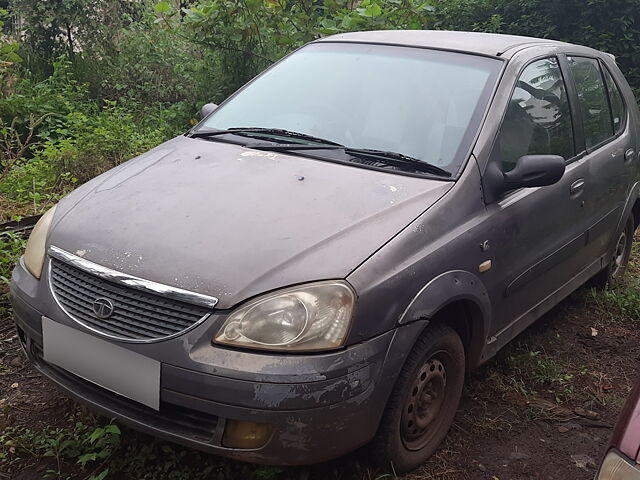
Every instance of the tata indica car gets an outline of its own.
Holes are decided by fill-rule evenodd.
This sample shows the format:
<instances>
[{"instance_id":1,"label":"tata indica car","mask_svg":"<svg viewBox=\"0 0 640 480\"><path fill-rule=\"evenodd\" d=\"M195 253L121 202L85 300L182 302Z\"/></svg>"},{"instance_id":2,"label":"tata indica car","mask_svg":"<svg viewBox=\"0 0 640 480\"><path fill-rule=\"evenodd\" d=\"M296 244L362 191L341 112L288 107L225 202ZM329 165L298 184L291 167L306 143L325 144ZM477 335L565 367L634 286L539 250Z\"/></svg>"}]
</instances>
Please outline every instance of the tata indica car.
<instances>
[{"instance_id":1,"label":"tata indica car","mask_svg":"<svg viewBox=\"0 0 640 480\"><path fill-rule=\"evenodd\" d=\"M11 290L19 336L39 371L87 406L158 436L224 456L268 464L308 464L337 457L366 444L376 461L406 472L422 463L445 437L458 405L465 375L587 280L620 281L628 259L635 225L640 222L638 139L639 112L635 99L612 56L592 49L548 40L475 33L422 31L386 31L342 34L311 42L274 65L218 106L206 105L204 119L193 129L79 187L41 218L12 277Z\"/></svg>"},{"instance_id":2,"label":"tata indica car","mask_svg":"<svg viewBox=\"0 0 640 480\"><path fill-rule=\"evenodd\" d=\"M600 467L596 480L640 480L640 381L632 391L621 413L611 439L609 447Z\"/></svg>"}]
</instances>

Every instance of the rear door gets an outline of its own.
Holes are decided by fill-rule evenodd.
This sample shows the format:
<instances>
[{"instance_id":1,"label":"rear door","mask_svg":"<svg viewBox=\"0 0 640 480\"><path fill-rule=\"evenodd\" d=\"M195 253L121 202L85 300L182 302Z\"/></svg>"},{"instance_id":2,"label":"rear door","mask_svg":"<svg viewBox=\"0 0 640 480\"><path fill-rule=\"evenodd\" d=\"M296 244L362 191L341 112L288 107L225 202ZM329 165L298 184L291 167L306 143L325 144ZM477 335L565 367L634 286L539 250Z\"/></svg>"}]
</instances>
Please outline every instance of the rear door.
<instances>
[{"instance_id":1,"label":"rear door","mask_svg":"<svg viewBox=\"0 0 640 480\"><path fill-rule=\"evenodd\" d=\"M586 246L581 253L582 262L586 264L609 251L625 204L637 156L635 149L635 139L628 128L627 109L619 89L608 69L599 59L585 56L567 55L567 61L574 88L580 119L578 127L581 131L582 148L586 151L586 169L584 179L584 209L590 224Z\"/></svg>"}]
</instances>

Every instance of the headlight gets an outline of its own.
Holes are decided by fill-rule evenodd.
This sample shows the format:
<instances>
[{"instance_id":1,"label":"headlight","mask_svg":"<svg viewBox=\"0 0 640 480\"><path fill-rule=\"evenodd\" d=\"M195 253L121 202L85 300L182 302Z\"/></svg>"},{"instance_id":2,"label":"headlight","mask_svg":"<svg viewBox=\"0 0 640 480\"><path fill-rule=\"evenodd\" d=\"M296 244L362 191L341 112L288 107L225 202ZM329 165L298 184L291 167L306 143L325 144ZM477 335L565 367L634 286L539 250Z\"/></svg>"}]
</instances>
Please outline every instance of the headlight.
<instances>
[{"instance_id":1,"label":"headlight","mask_svg":"<svg viewBox=\"0 0 640 480\"><path fill-rule=\"evenodd\" d=\"M601 466L600 471L597 477L597 480L640 480L640 470L637 465L632 464L612 449L606 456Z\"/></svg>"},{"instance_id":2,"label":"headlight","mask_svg":"<svg viewBox=\"0 0 640 480\"><path fill-rule=\"evenodd\" d=\"M260 297L232 312L213 340L218 343L257 349L295 351L314 351L332 349L342 346L348 332L355 303L355 293L345 281L329 281L293 287Z\"/></svg>"},{"instance_id":3,"label":"headlight","mask_svg":"<svg viewBox=\"0 0 640 480\"><path fill-rule=\"evenodd\" d=\"M45 257L45 245L49 229L55 212L56 206L54 206L43 215L36 224L28 240L24 256L24 263L28 271L35 277L39 279L41 275Z\"/></svg>"}]
</instances>

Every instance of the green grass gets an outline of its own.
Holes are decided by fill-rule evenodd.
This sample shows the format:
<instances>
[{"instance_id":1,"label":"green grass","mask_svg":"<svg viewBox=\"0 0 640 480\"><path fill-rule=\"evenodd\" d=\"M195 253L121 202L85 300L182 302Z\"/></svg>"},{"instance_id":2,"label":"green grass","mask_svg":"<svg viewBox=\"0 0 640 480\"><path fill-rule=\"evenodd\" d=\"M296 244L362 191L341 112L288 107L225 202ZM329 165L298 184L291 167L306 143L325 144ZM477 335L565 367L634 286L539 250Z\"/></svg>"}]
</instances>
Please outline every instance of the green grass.
<instances>
[{"instance_id":1,"label":"green grass","mask_svg":"<svg viewBox=\"0 0 640 480\"><path fill-rule=\"evenodd\" d=\"M640 241L636 241L633 247L624 285L614 288L601 290L591 289L589 295L598 310L607 316L612 320L626 320L636 322L640 322Z\"/></svg>"},{"instance_id":2,"label":"green grass","mask_svg":"<svg viewBox=\"0 0 640 480\"><path fill-rule=\"evenodd\" d=\"M87 473L83 478L90 480L102 480L110 473L108 464L114 452L118 451L120 443L120 430L118 426L112 423L103 426L89 425L79 421L63 428L50 428L40 431L33 431L26 428L7 426L0 435L0 465L9 464L25 456L35 459L49 459L50 468L45 471L44 478L63 479L71 477L65 472L82 469Z\"/></svg>"},{"instance_id":3,"label":"green grass","mask_svg":"<svg viewBox=\"0 0 640 480\"><path fill-rule=\"evenodd\" d=\"M626 286L615 289L601 291L593 290L590 293L593 300L600 309L613 319L619 318L640 322L640 288L637 286Z\"/></svg>"},{"instance_id":4,"label":"green grass","mask_svg":"<svg viewBox=\"0 0 640 480\"><path fill-rule=\"evenodd\" d=\"M29 478L47 480L100 480L104 479L133 480L367 480L396 479L395 475L363 467L355 460L344 460L314 467L286 468L254 465L237 462L168 443L125 429L121 432L116 424L108 423L86 412L82 407L76 407L75 413L68 416L62 423L63 427L49 427L39 430L13 426L4 427L0 436L0 472L32 471L26 469L36 466L45 473Z\"/></svg>"}]
</instances>

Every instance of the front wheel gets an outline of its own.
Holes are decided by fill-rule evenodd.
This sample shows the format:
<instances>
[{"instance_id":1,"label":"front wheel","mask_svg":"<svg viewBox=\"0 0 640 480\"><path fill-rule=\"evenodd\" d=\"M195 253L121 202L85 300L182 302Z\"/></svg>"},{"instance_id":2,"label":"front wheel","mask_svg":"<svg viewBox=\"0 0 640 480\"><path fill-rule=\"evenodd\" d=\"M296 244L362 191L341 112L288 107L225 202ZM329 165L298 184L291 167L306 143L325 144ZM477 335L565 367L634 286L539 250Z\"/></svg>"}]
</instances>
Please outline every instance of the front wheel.
<instances>
[{"instance_id":1,"label":"front wheel","mask_svg":"<svg viewBox=\"0 0 640 480\"><path fill-rule=\"evenodd\" d=\"M460 400L464 380L465 366L464 348L458 334L450 327L443 325L432 325L427 328L410 353L397 381L386 408L376 437L373 442L371 451L375 462L383 466L392 466L395 472L400 473L415 469L432 455L445 437L451 425Z\"/></svg>"}]
</instances>

